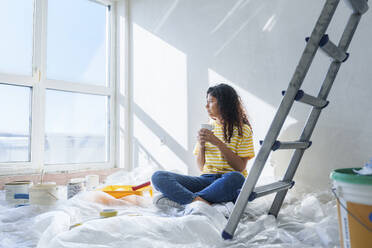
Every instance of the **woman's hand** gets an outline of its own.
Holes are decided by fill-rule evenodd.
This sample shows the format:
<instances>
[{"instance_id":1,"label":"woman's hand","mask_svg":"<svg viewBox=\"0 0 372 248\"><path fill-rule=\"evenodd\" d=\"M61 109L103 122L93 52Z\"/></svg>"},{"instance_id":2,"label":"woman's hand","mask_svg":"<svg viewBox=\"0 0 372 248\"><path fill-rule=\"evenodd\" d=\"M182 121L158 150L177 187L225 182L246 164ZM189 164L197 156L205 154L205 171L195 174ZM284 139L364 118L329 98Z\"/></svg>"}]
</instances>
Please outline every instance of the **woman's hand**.
<instances>
[{"instance_id":1,"label":"woman's hand","mask_svg":"<svg viewBox=\"0 0 372 248\"><path fill-rule=\"evenodd\" d=\"M202 148L206 147L205 146L205 140L203 135L201 135L201 133L202 129L200 129L198 133L198 134L197 138L199 143Z\"/></svg>"},{"instance_id":2,"label":"woman's hand","mask_svg":"<svg viewBox=\"0 0 372 248\"><path fill-rule=\"evenodd\" d=\"M207 129L203 128L199 130L198 136L198 140L201 146L205 146L205 142L210 142L212 144L217 146L221 141L214 135L212 131L211 131Z\"/></svg>"}]
</instances>

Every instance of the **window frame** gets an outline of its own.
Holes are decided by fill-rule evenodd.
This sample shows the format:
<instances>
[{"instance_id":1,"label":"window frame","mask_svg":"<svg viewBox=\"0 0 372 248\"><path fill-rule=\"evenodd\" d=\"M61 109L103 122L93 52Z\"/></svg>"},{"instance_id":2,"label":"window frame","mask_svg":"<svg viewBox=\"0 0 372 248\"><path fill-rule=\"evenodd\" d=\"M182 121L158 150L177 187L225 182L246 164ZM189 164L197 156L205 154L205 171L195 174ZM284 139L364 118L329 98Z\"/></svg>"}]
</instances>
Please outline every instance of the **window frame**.
<instances>
[{"instance_id":1,"label":"window frame","mask_svg":"<svg viewBox=\"0 0 372 248\"><path fill-rule=\"evenodd\" d=\"M59 172L114 168L115 167L116 141L116 111L115 107L116 97L116 54L116 2L109 0L88 0L107 7L106 24L106 39L108 39L106 56L108 56L106 69L107 85L103 86L57 80L46 79L46 52L48 1L42 0L33 0L33 35L32 68L32 76L25 76L4 74L0 74L0 82L16 86L27 86L31 88L31 120L30 124L31 128L30 157L30 162L14 162L0 163L0 175L9 175L39 173L44 170L46 172ZM108 103L108 125L106 138L109 139L108 146L108 161L100 163L54 164L45 165L44 158L45 128L45 95L47 89L66 91L76 93L91 94L105 96L109 98Z\"/></svg>"}]
</instances>

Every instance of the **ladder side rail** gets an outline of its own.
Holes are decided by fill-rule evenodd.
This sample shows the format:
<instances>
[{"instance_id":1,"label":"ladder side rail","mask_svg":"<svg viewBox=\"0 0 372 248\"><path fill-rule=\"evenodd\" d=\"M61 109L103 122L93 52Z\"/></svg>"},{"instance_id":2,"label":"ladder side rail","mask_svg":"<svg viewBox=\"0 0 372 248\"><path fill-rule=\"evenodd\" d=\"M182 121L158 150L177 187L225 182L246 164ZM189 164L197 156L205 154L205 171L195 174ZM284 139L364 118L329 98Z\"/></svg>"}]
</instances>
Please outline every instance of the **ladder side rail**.
<instances>
[{"instance_id":1,"label":"ladder side rail","mask_svg":"<svg viewBox=\"0 0 372 248\"><path fill-rule=\"evenodd\" d=\"M363 14L368 11L369 7L367 3L368 0L346 0L345 2L354 12L358 13Z\"/></svg>"},{"instance_id":2,"label":"ladder side rail","mask_svg":"<svg viewBox=\"0 0 372 248\"><path fill-rule=\"evenodd\" d=\"M348 51L347 50L351 42L357 27L359 23L362 16L361 14L357 13L353 13L350 17L347 24L345 29L343 33L339 42L338 47L344 51Z\"/></svg>"},{"instance_id":3,"label":"ladder side rail","mask_svg":"<svg viewBox=\"0 0 372 248\"><path fill-rule=\"evenodd\" d=\"M340 40L338 47L344 51L346 51L349 46L360 20L361 14L355 13L350 16L349 20ZM318 95L318 98L326 100L331 89L334 81L341 65L341 62L333 61L327 73L326 77ZM313 107L313 108L309 116L300 138L302 140L309 140L312 134L319 117L322 109ZM293 154L290 163L283 179L285 181L292 180L305 150L296 150ZM268 213L277 217L286 195L288 191L288 189L277 193L273 203Z\"/></svg>"},{"instance_id":4,"label":"ladder side rail","mask_svg":"<svg viewBox=\"0 0 372 248\"><path fill-rule=\"evenodd\" d=\"M306 46L289 85L285 95L274 118L260 150L251 169L235 204L226 226L222 234L224 239L231 239L235 231L244 210L248 202L249 197L258 180L273 145L276 140L286 118L294 101L294 99L307 73L319 46L319 42L325 33L331 21L340 0L327 0L319 17L310 37L310 39Z\"/></svg>"}]
</instances>

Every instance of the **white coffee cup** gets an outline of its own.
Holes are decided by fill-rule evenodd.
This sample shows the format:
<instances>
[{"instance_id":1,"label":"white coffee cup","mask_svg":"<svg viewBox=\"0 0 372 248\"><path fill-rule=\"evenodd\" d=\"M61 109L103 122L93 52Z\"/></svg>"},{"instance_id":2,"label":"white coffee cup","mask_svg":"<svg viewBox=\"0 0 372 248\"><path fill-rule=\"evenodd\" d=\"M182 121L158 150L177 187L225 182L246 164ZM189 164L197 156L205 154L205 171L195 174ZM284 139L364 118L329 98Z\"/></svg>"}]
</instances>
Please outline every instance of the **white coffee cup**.
<instances>
[{"instance_id":1,"label":"white coffee cup","mask_svg":"<svg viewBox=\"0 0 372 248\"><path fill-rule=\"evenodd\" d=\"M86 183L86 186L87 190L94 190L99 184L99 175L86 175L85 179Z\"/></svg>"},{"instance_id":2,"label":"white coffee cup","mask_svg":"<svg viewBox=\"0 0 372 248\"><path fill-rule=\"evenodd\" d=\"M213 129L213 125L209 124L201 124L201 128L204 128L212 131Z\"/></svg>"}]
</instances>

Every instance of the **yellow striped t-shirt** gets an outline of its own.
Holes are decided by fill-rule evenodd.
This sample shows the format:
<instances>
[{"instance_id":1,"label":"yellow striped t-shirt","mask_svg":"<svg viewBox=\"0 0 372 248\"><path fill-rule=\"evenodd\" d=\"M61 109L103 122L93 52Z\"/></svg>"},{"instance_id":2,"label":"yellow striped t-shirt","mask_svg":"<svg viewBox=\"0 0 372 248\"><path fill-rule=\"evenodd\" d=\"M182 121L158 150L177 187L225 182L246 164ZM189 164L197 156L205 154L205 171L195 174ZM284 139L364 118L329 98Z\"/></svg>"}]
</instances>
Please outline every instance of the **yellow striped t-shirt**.
<instances>
[{"instance_id":1,"label":"yellow striped t-shirt","mask_svg":"<svg viewBox=\"0 0 372 248\"><path fill-rule=\"evenodd\" d=\"M239 136L237 127L234 127L233 134L231 138L230 143L225 142L223 136L223 125L218 125L215 121L213 124L214 127L213 130L214 135L227 145L227 147L240 157L247 157L252 158L255 156L254 151L252 135L252 132L250 128L246 123L243 127L243 132L242 136ZM205 147L205 163L203 169L202 174L223 174L228 172L235 171L227 162L222 155L221 151L215 146L208 142L206 142ZM194 149L194 154L197 156L200 150L199 143L197 143ZM247 175L247 171L245 168L241 173L246 177Z\"/></svg>"}]
</instances>

